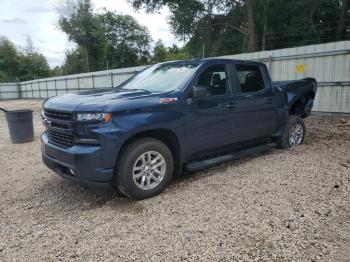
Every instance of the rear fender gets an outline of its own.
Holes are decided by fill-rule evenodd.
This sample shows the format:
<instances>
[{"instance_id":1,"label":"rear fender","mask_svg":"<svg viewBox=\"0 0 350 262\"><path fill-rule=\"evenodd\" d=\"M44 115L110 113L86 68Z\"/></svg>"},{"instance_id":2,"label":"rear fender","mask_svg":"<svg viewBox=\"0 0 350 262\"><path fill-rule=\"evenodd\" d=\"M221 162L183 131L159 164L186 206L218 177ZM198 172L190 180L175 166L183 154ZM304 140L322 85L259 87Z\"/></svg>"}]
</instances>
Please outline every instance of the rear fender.
<instances>
[{"instance_id":1,"label":"rear fender","mask_svg":"<svg viewBox=\"0 0 350 262\"><path fill-rule=\"evenodd\" d=\"M304 78L306 79L299 80L288 84L285 90L287 97L288 110L290 115L296 115L304 118L310 115L313 105L317 89L317 81L313 78Z\"/></svg>"}]
</instances>

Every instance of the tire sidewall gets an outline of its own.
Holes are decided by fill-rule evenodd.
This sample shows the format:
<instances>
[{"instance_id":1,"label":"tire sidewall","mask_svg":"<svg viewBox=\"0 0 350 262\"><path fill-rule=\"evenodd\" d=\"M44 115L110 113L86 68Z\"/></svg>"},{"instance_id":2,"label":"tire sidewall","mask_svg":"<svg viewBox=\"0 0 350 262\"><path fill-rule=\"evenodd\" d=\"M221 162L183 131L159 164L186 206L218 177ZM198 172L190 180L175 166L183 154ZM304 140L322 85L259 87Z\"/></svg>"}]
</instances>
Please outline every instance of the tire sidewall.
<instances>
[{"instance_id":1,"label":"tire sidewall","mask_svg":"<svg viewBox=\"0 0 350 262\"><path fill-rule=\"evenodd\" d=\"M116 181L116 185L120 191L124 193L127 196L134 199L143 199L151 197L160 194L164 190L171 180L173 173L173 158L170 150L165 144L158 140L149 138L135 140L123 150L120 160L117 166ZM150 190L143 190L138 187L135 183L133 177L133 168L135 163L140 156L147 151L155 151L161 154L165 160L166 164L166 169L164 177L160 184L154 188Z\"/></svg>"},{"instance_id":2,"label":"tire sidewall","mask_svg":"<svg viewBox=\"0 0 350 262\"><path fill-rule=\"evenodd\" d=\"M294 125L299 124L302 126L303 132L303 136L301 141L298 145L299 145L303 144L305 139L306 131L305 125L303 119L297 116L290 116L288 120L288 122L284 131L282 139L282 148L290 148L295 146L292 146L291 146L289 142L289 136L291 129Z\"/></svg>"},{"instance_id":3,"label":"tire sidewall","mask_svg":"<svg viewBox=\"0 0 350 262\"><path fill-rule=\"evenodd\" d=\"M302 118L298 116L292 115L291 114L288 118L287 122L284 127L281 135L276 139L278 149L279 148L286 149L291 147L289 144L289 133L291 129L295 124L299 124L302 126L303 130L303 137L299 145L300 145L304 142L306 134L306 130L304 122Z\"/></svg>"}]
</instances>

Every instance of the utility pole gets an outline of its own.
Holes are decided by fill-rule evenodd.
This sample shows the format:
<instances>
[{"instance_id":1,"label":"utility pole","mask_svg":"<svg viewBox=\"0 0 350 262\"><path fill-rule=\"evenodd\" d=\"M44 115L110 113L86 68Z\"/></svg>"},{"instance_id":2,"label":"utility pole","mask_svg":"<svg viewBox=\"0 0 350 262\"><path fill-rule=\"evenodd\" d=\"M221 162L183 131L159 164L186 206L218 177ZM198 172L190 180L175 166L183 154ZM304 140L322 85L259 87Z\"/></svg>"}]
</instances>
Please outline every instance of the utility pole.
<instances>
[{"instance_id":1,"label":"utility pole","mask_svg":"<svg viewBox=\"0 0 350 262\"><path fill-rule=\"evenodd\" d=\"M205 58L205 45L203 41L202 48L202 58Z\"/></svg>"}]
</instances>

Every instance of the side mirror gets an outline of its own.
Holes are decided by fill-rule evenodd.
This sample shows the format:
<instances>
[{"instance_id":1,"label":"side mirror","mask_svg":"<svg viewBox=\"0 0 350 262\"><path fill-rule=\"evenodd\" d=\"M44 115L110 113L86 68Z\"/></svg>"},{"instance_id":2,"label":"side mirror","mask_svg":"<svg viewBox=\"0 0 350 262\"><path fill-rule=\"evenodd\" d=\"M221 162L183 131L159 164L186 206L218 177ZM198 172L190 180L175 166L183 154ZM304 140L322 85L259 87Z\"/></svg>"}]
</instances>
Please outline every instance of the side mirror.
<instances>
[{"instance_id":1,"label":"side mirror","mask_svg":"<svg viewBox=\"0 0 350 262\"><path fill-rule=\"evenodd\" d=\"M198 98L205 97L209 95L210 95L208 88L204 86L193 86L192 89L192 97L194 98Z\"/></svg>"}]
</instances>

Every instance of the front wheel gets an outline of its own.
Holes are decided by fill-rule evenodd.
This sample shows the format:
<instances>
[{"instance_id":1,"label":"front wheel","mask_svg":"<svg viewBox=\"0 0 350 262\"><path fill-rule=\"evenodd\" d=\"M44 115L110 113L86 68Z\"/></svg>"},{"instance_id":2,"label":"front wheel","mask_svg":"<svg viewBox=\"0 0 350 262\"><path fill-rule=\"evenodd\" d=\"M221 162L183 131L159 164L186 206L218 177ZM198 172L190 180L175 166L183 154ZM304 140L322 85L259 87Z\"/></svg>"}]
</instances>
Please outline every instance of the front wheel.
<instances>
[{"instance_id":1,"label":"front wheel","mask_svg":"<svg viewBox=\"0 0 350 262\"><path fill-rule=\"evenodd\" d=\"M279 137L278 137L277 141L278 147L285 149L299 145L303 143L305 138L306 131L304 121L300 117L292 115L293 116L290 116L281 136Z\"/></svg>"},{"instance_id":2,"label":"front wheel","mask_svg":"<svg viewBox=\"0 0 350 262\"><path fill-rule=\"evenodd\" d=\"M163 191L169 183L173 174L173 159L172 154L168 147L161 141L151 138L141 138L127 144L122 152L116 168L116 184L119 190L128 197L135 199L143 199L155 196Z\"/></svg>"}]
</instances>

